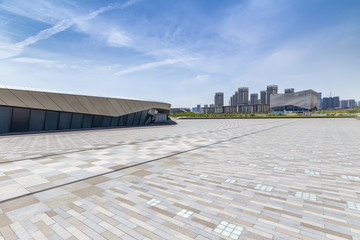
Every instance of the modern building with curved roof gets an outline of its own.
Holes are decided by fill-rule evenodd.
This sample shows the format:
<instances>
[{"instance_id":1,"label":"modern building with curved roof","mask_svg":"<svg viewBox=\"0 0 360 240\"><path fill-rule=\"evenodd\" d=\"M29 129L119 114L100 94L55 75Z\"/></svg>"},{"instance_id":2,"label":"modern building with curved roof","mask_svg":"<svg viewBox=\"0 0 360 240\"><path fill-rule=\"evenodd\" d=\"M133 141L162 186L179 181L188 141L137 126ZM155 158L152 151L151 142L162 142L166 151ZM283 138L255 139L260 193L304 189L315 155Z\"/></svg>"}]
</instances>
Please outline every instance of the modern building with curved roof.
<instances>
[{"instance_id":1,"label":"modern building with curved roof","mask_svg":"<svg viewBox=\"0 0 360 240\"><path fill-rule=\"evenodd\" d=\"M289 111L298 112L318 110L319 108L319 93L312 90L304 90L306 91L293 92L289 91L283 94L271 94L270 99L270 107L272 111Z\"/></svg>"},{"instance_id":2,"label":"modern building with curved roof","mask_svg":"<svg viewBox=\"0 0 360 240\"><path fill-rule=\"evenodd\" d=\"M62 93L38 90L18 89L14 89L3 87L0 90L0 133L50 131L58 130L95 128L108 127L148 125L156 121L167 119L171 105L167 103L143 100L122 98L104 97Z\"/></svg>"}]
</instances>

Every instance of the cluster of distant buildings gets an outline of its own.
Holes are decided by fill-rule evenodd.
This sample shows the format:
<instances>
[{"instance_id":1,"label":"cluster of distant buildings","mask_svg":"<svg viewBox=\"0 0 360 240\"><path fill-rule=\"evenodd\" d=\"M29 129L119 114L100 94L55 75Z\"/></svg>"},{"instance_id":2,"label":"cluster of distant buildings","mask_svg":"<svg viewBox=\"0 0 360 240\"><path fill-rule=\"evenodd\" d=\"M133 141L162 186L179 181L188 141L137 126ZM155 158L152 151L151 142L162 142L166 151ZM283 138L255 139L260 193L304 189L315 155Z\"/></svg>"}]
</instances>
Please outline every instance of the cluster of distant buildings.
<instances>
[{"instance_id":1,"label":"cluster of distant buildings","mask_svg":"<svg viewBox=\"0 0 360 240\"><path fill-rule=\"evenodd\" d=\"M179 112L190 111L200 113L231 113L238 112L243 113L247 112L256 113L279 112L306 112L319 110L336 109L342 109L360 107L360 101L357 103L354 99L346 100L340 100L339 96L333 97L326 97L322 98L322 94L311 89L303 91L295 92L293 87L285 89L284 93L278 93L278 85L268 85L266 89L259 92L261 94L255 93L249 94L249 88L245 87L239 87L229 99L228 105L224 104L224 92L216 92L214 98L214 104L201 106L200 104L191 109L185 108L172 109L172 112Z\"/></svg>"},{"instance_id":2,"label":"cluster of distant buildings","mask_svg":"<svg viewBox=\"0 0 360 240\"><path fill-rule=\"evenodd\" d=\"M285 89L284 93L278 93L278 85L268 85L266 90L260 91L260 98L258 93L253 93L249 94L249 88L243 87L238 88L230 98L228 107L223 105L224 99L224 94L220 92L215 93L214 102L215 103L213 107L204 107L200 110L204 113L229 113L238 112L243 113L247 112L256 113L266 113L271 111L282 112L287 111L298 112L311 111L319 109L319 94L312 90L308 90L299 92L295 92L293 88Z\"/></svg>"},{"instance_id":3,"label":"cluster of distant buildings","mask_svg":"<svg viewBox=\"0 0 360 240\"><path fill-rule=\"evenodd\" d=\"M323 110L330 109L349 109L353 108L360 107L360 100L359 102L355 102L357 101L353 99L345 100L340 100L340 98L338 97L325 97L321 99L321 109L325 109Z\"/></svg>"}]
</instances>

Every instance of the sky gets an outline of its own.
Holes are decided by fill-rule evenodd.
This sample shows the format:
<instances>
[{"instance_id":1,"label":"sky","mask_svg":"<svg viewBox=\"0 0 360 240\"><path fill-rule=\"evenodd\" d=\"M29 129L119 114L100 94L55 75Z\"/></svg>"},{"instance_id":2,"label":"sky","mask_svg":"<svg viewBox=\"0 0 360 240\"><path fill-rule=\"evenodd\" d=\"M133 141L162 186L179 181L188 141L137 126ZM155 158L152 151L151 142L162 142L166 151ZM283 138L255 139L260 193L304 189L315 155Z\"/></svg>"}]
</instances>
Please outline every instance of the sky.
<instances>
[{"instance_id":1,"label":"sky","mask_svg":"<svg viewBox=\"0 0 360 240\"><path fill-rule=\"evenodd\" d=\"M174 107L188 107L213 103L215 92L225 92L225 104L239 87L249 87L249 93L258 93L268 85L277 84L281 93L286 88L293 88L297 91L311 89L322 92L323 97L338 96L342 99L360 99L360 1L356 0L199 0L77 0L0 0L0 85L52 90L100 96L126 97L167 102Z\"/></svg>"}]
</instances>

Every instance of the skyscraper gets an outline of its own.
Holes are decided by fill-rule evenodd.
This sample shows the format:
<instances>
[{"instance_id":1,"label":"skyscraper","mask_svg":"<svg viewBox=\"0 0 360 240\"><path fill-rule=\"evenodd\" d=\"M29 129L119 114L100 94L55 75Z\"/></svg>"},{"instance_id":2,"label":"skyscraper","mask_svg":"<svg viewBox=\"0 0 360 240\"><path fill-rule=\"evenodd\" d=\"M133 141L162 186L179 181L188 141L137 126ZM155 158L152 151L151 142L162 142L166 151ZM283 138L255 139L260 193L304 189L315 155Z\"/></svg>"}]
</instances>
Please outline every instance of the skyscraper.
<instances>
[{"instance_id":1,"label":"skyscraper","mask_svg":"<svg viewBox=\"0 0 360 240\"><path fill-rule=\"evenodd\" d=\"M349 108L353 108L356 107L356 101L354 99L350 99L349 101L348 99L348 106Z\"/></svg>"},{"instance_id":2,"label":"skyscraper","mask_svg":"<svg viewBox=\"0 0 360 240\"><path fill-rule=\"evenodd\" d=\"M348 102L348 100L341 100L340 103L340 108L348 108L349 107Z\"/></svg>"},{"instance_id":3,"label":"skyscraper","mask_svg":"<svg viewBox=\"0 0 360 240\"><path fill-rule=\"evenodd\" d=\"M215 95L214 100L215 106L224 106L224 93L222 92L216 92Z\"/></svg>"},{"instance_id":4,"label":"skyscraper","mask_svg":"<svg viewBox=\"0 0 360 240\"><path fill-rule=\"evenodd\" d=\"M241 87L243 88L238 88L238 104L240 105L244 105L248 104L249 98L249 89L246 87Z\"/></svg>"},{"instance_id":5,"label":"skyscraper","mask_svg":"<svg viewBox=\"0 0 360 240\"><path fill-rule=\"evenodd\" d=\"M265 90L264 90L260 92L260 100L261 104L267 104L266 99L267 101L267 95Z\"/></svg>"},{"instance_id":6,"label":"skyscraper","mask_svg":"<svg viewBox=\"0 0 360 240\"><path fill-rule=\"evenodd\" d=\"M340 101L339 97L324 97L322 103L322 108L323 110L330 109L339 108L340 106Z\"/></svg>"},{"instance_id":7,"label":"skyscraper","mask_svg":"<svg viewBox=\"0 0 360 240\"><path fill-rule=\"evenodd\" d=\"M257 104L258 102L258 94L256 93L254 93L250 95L250 103L253 104Z\"/></svg>"},{"instance_id":8,"label":"skyscraper","mask_svg":"<svg viewBox=\"0 0 360 240\"><path fill-rule=\"evenodd\" d=\"M270 95L273 94L278 94L278 85L268 85L267 88L267 104L271 105L270 104Z\"/></svg>"},{"instance_id":9,"label":"skyscraper","mask_svg":"<svg viewBox=\"0 0 360 240\"><path fill-rule=\"evenodd\" d=\"M333 108L339 108L340 106L340 101L339 97L333 97Z\"/></svg>"}]
</instances>

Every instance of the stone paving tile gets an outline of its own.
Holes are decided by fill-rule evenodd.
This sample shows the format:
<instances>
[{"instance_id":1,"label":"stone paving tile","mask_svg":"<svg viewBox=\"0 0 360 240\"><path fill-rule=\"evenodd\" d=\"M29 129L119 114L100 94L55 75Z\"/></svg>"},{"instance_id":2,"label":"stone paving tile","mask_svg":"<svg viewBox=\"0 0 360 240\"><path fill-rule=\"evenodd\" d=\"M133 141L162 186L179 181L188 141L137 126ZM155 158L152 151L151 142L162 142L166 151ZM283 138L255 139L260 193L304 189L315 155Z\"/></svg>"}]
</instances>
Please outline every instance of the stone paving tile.
<instances>
[{"instance_id":1,"label":"stone paving tile","mask_svg":"<svg viewBox=\"0 0 360 240\"><path fill-rule=\"evenodd\" d=\"M0 137L0 143L3 147L0 156L0 238L8 239L70 239L76 237L80 239L360 239L360 219L359 215L360 197L359 165L360 153L360 122L352 119L264 119L260 120L181 120L177 126L107 130L86 132ZM12 197L30 193L30 195L6 201ZM121 170L117 170L139 163L145 164ZM145 163L156 158L160 160Z\"/></svg>"}]
</instances>

